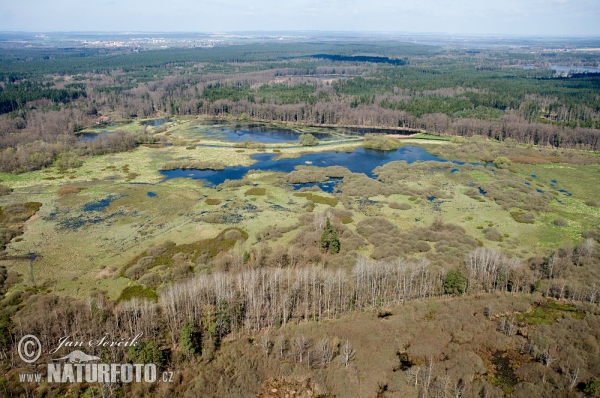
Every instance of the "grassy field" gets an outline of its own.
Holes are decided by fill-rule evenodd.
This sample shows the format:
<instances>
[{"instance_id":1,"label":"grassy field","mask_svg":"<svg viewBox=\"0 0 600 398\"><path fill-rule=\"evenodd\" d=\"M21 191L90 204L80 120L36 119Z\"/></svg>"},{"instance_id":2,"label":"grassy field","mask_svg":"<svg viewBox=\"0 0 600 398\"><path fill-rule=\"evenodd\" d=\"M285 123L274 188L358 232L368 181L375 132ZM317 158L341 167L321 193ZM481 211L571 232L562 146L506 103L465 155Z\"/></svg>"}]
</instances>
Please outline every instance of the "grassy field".
<instances>
[{"instance_id":1,"label":"grassy field","mask_svg":"<svg viewBox=\"0 0 600 398\"><path fill-rule=\"evenodd\" d=\"M165 181L159 171L166 162L206 162L229 166L253 164L251 156L261 150L200 145L193 150L186 149L186 145L155 148L141 147L130 152L87 158L79 168L70 170L48 169L22 174L1 174L0 178L14 193L0 198L0 205L38 201L43 205L36 215L26 223L22 237L8 245L6 254L12 256L32 251L40 256L34 263L36 284L66 295L83 296L94 290L104 291L112 298L118 297L122 290L133 283L120 272L125 264L149 248L168 241L183 245L214 237L226 228L237 227L248 233L248 239L236 250L247 251L258 241L257 234L274 226L292 228L268 243L272 246L288 245L300 216L306 212L321 213L336 209L350 212L348 228L355 232L357 223L375 216L384 217L405 232L431 225L440 216L444 222L463 227L467 235L485 244L525 258L568 243L575 245L580 241L582 232L600 224L600 207L588 207L584 202L597 197L600 176L598 165L579 166L562 164L516 165L514 172L466 165L436 170L423 163L410 164L399 178L405 189L424 193L419 196L395 193L387 195L375 192L372 196L357 197L343 193L299 196L281 180L281 173L255 172L247 176L243 186L209 188L200 181L177 179ZM503 208L498 200L472 192L479 187L501 191L522 185L556 193L548 194L548 205L535 211L535 223L518 223L509 213L519 208ZM353 150L361 144L354 142L307 148L292 146L280 148L279 157L294 157L309 151ZM29 271L29 261L15 259L2 261L12 270L26 276ZM186 122L169 128L169 140L185 139L185 133L178 135ZM447 141L427 141L437 148L440 144L452 151L460 150L460 144ZM568 225L560 228L552 223L558 216L567 219ZM56 190L66 186L78 193L62 195ZM369 255L375 248L367 244L357 252ZM499 234L500 239L488 240L491 227ZM411 139L401 141L415 145L422 141ZM409 205L410 211L397 209L400 204ZM435 192L441 197L429 198L427 192ZM27 277L22 284L31 283Z\"/></svg>"}]
</instances>

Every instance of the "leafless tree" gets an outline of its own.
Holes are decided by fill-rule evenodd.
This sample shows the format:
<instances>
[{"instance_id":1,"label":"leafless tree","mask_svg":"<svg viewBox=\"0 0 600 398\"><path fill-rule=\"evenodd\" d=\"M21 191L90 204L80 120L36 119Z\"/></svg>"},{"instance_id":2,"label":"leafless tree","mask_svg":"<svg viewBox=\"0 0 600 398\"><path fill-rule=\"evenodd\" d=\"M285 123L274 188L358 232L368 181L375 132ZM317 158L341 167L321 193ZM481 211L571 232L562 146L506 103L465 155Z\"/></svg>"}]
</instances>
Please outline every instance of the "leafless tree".
<instances>
[{"instance_id":1,"label":"leafless tree","mask_svg":"<svg viewBox=\"0 0 600 398\"><path fill-rule=\"evenodd\" d=\"M346 367L348 367L350 363L354 358L356 352L355 351L352 347L349 342L349 340L346 340L344 344L342 346L340 350L340 360L342 364Z\"/></svg>"}]
</instances>

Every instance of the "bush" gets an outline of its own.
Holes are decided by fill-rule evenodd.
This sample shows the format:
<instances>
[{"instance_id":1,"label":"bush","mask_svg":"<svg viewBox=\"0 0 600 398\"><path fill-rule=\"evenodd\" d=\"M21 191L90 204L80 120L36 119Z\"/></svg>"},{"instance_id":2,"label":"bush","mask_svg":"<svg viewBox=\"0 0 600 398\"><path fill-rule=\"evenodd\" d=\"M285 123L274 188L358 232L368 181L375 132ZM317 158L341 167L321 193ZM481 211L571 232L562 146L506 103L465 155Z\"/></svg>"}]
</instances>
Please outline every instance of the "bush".
<instances>
[{"instance_id":1,"label":"bush","mask_svg":"<svg viewBox=\"0 0 600 398\"><path fill-rule=\"evenodd\" d=\"M121 294L117 300L118 302L122 301L126 301L130 300L135 297L138 298L147 299L153 301L157 301L158 297L156 293L153 289L147 288L142 287L144 286L137 285L133 285L135 286L130 286L124 289Z\"/></svg>"},{"instance_id":2,"label":"bush","mask_svg":"<svg viewBox=\"0 0 600 398\"><path fill-rule=\"evenodd\" d=\"M364 139L364 147L369 149L384 150L395 150L399 148L399 143L396 141L391 139L385 134L365 134Z\"/></svg>"},{"instance_id":3,"label":"bush","mask_svg":"<svg viewBox=\"0 0 600 398\"><path fill-rule=\"evenodd\" d=\"M206 204L211 205L217 205L221 204L221 201L222 200L209 198L205 200Z\"/></svg>"},{"instance_id":4,"label":"bush","mask_svg":"<svg viewBox=\"0 0 600 398\"><path fill-rule=\"evenodd\" d=\"M502 235L498 232L496 228L487 228L483 230L484 235L488 240L493 241L499 241L502 239Z\"/></svg>"},{"instance_id":5,"label":"bush","mask_svg":"<svg viewBox=\"0 0 600 398\"><path fill-rule=\"evenodd\" d=\"M506 157L499 156L501 157L496 157L494 161L493 160L494 165L498 168L508 168L512 163L512 161Z\"/></svg>"},{"instance_id":6,"label":"bush","mask_svg":"<svg viewBox=\"0 0 600 398\"><path fill-rule=\"evenodd\" d=\"M555 226L564 227L568 226L569 224L567 220L563 218L559 217L553 221L553 223Z\"/></svg>"},{"instance_id":7,"label":"bush","mask_svg":"<svg viewBox=\"0 0 600 398\"><path fill-rule=\"evenodd\" d=\"M73 186L61 186L63 187L59 187L56 191L57 196L64 196L72 194L75 194L86 188L81 188Z\"/></svg>"},{"instance_id":8,"label":"bush","mask_svg":"<svg viewBox=\"0 0 600 398\"><path fill-rule=\"evenodd\" d=\"M246 197L247 196L262 196L266 195L266 189L264 188L255 187L245 192Z\"/></svg>"},{"instance_id":9,"label":"bush","mask_svg":"<svg viewBox=\"0 0 600 398\"><path fill-rule=\"evenodd\" d=\"M302 134L299 138L299 141L300 145L305 146L315 146L319 144L319 140L313 135L309 133L304 133L306 134Z\"/></svg>"},{"instance_id":10,"label":"bush","mask_svg":"<svg viewBox=\"0 0 600 398\"><path fill-rule=\"evenodd\" d=\"M390 204L389 202L389 207L393 209L404 210L409 210L413 207L410 204L406 203L395 202L391 202Z\"/></svg>"},{"instance_id":11,"label":"bush","mask_svg":"<svg viewBox=\"0 0 600 398\"><path fill-rule=\"evenodd\" d=\"M536 219L535 217L532 213L516 212L512 212L510 213L514 220L520 223L530 223L530 224L534 223Z\"/></svg>"},{"instance_id":12,"label":"bush","mask_svg":"<svg viewBox=\"0 0 600 398\"><path fill-rule=\"evenodd\" d=\"M584 393L588 394L589 396L596 397L600 397L600 379L596 379L591 381L586 385L584 389Z\"/></svg>"},{"instance_id":13,"label":"bush","mask_svg":"<svg viewBox=\"0 0 600 398\"><path fill-rule=\"evenodd\" d=\"M58 168L76 168L81 166L82 162L77 154L70 152L59 154L54 163L54 166Z\"/></svg>"},{"instance_id":14,"label":"bush","mask_svg":"<svg viewBox=\"0 0 600 398\"><path fill-rule=\"evenodd\" d=\"M9 195L13 190L10 188L3 185L0 185L0 196L2 196Z\"/></svg>"},{"instance_id":15,"label":"bush","mask_svg":"<svg viewBox=\"0 0 600 398\"><path fill-rule=\"evenodd\" d=\"M599 202L596 200L589 200L585 202L586 205L590 207L597 207L599 206Z\"/></svg>"}]
</instances>

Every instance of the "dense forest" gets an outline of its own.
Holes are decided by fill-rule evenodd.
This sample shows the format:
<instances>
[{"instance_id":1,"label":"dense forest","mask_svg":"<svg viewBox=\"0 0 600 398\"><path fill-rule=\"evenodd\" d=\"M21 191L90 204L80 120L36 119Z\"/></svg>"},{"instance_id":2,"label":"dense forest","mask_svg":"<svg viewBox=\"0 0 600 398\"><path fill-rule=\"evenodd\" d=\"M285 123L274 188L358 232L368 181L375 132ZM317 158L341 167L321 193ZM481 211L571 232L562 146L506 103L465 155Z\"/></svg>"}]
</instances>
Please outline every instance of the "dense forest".
<instances>
[{"instance_id":1,"label":"dense forest","mask_svg":"<svg viewBox=\"0 0 600 398\"><path fill-rule=\"evenodd\" d=\"M598 150L600 121L600 77L596 74L577 74L556 77L548 68L552 64L589 65L599 61L588 54L536 54L508 51L471 51L386 42L370 44L351 43L333 44L262 44L193 49L169 49L129 53L77 49L52 51L39 49L3 50L0 54L0 95L1 169L7 171L31 170L50 165L63 150L59 144L103 116L119 121L165 115L200 115L315 125L332 125L422 129L436 134L469 136L482 135L498 140L513 139L520 143L555 147ZM527 65L540 65L539 69L523 69Z\"/></svg>"}]
</instances>

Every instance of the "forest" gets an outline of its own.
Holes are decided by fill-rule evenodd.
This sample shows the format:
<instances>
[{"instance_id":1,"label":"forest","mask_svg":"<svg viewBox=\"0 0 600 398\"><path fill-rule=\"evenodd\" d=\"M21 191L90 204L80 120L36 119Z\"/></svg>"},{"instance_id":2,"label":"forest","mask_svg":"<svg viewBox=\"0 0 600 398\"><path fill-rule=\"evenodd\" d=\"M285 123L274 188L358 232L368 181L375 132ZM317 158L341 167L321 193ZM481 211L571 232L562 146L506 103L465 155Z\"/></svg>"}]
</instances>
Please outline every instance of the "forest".
<instances>
[{"instance_id":1,"label":"forest","mask_svg":"<svg viewBox=\"0 0 600 398\"><path fill-rule=\"evenodd\" d=\"M596 73L554 73L553 65L598 68L600 55L592 51L550 51L536 47L493 47L427 46L389 40L348 40L250 43L198 48L141 49L41 48L0 49L0 395L8 397L230 397L528 397L539 396L600 397L600 203L600 75ZM66 337L88 342L107 336L118 342L139 336L135 347L82 347L104 363L152 363L172 379L160 383L90 382L54 384L26 376L45 373L48 365L67 355L69 346L54 354L47 349ZM45 350L36 364L21 361L20 340L27 334L37 336ZM352 168L367 160L375 163L369 171Z\"/></svg>"}]
</instances>

